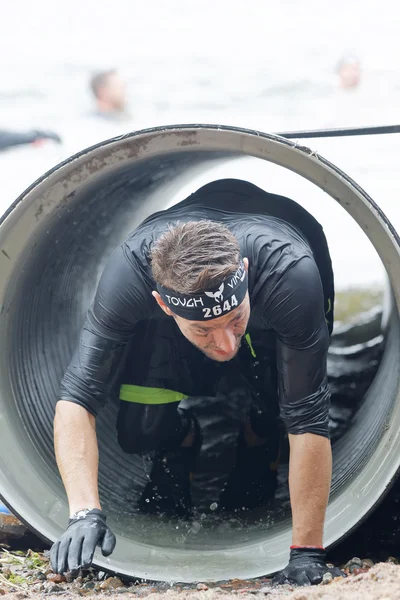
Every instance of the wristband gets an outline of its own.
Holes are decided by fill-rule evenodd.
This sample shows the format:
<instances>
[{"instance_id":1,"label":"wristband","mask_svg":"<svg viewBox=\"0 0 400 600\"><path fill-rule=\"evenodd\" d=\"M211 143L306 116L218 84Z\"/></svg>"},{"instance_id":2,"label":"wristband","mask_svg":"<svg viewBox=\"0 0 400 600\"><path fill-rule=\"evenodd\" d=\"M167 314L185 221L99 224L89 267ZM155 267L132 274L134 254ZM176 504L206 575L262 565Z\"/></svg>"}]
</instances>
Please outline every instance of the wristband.
<instances>
[{"instance_id":1,"label":"wristband","mask_svg":"<svg viewBox=\"0 0 400 600\"><path fill-rule=\"evenodd\" d=\"M77 511L69 517L71 519L69 520L76 519L82 519L86 517L91 511L95 510L99 510L100 509L90 508L84 508L86 509L81 509ZM100 511L99 511L100 513L102 512Z\"/></svg>"},{"instance_id":2,"label":"wristband","mask_svg":"<svg viewBox=\"0 0 400 600\"><path fill-rule=\"evenodd\" d=\"M316 549L325 551L325 548L321 546L307 545L291 545L290 547L291 551L293 549Z\"/></svg>"}]
</instances>

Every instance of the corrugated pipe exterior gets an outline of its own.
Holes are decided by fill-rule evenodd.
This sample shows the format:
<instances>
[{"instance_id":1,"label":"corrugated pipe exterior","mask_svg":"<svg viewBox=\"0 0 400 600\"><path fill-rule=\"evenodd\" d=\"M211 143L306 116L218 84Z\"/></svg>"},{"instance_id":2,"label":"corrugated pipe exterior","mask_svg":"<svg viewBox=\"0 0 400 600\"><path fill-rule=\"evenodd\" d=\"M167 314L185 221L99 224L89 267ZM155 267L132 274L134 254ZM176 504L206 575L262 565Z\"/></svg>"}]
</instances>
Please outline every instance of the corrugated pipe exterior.
<instances>
[{"instance_id":1,"label":"corrugated pipe exterior","mask_svg":"<svg viewBox=\"0 0 400 600\"><path fill-rule=\"evenodd\" d=\"M15 514L46 540L55 541L66 526L68 510L65 492L54 461L52 425L60 380L72 354L82 322L107 257L128 232L152 212L165 207L170 195L208 166L233 157L252 156L286 167L313 182L340 203L367 235L383 261L394 295L388 320L384 354L375 377L349 430L334 444L334 469L332 491L326 519L325 542L328 547L344 537L374 508L394 480L400 464L400 344L399 321L400 293L400 248L398 235L378 206L356 183L331 163L304 147L277 136L228 127L192 125L150 129L109 140L75 155L45 174L17 199L0 221L0 491L3 500ZM267 521L222 527L218 520L196 532L181 525L139 515L133 511L132 481L145 482L143 459L124 454L118 446L115 433L116 403L110 403L99 416L97 427L100 451L100 492L104 510L117 537L116 551L107 559L96 553L95 565L126 576L168 581L222 580L235 577L248 578L275 572L286 564L291 537L291 522L287 516L271 525Z\"/></svg>"}]
</instances>

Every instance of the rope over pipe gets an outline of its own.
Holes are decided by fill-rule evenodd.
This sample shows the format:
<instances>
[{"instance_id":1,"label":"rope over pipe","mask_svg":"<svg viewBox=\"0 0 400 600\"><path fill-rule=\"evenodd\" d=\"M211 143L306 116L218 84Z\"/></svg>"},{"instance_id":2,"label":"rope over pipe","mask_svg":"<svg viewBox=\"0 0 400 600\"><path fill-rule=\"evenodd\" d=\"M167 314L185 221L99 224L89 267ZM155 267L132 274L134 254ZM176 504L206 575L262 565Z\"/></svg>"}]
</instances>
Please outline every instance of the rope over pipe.
<instances>
[{"instance_id":1,"label":"rope over pipe","mask_svg":"<svg viewBox=\"0 0 400 600\"><path fill-rule=\"evenodd\" d=\"M291 132L286 132L275 134L286 139L299 139L306 138L308 139L315 138L341 137L371 135L378 135L400 133L400 125L387 125L383 126L366 126L362 127L340 128L297 131Z\"/></svg>"}]
</instances>

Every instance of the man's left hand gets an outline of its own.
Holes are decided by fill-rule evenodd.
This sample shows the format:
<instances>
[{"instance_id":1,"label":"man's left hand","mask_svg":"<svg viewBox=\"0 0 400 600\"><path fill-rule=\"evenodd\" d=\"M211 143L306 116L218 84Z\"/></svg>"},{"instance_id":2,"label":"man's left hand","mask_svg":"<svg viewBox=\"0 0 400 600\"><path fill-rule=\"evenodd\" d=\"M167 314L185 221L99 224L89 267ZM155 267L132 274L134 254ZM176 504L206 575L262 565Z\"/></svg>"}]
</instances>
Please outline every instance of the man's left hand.
<instances>
[{"instance_id":1,"label":"man's left hand","mask_svg":"<svg viewBox=\"0 0 400 600\"><path fill-rule=\"evenodd\" d=\"M330 573L333 578L347 576L339 568L335 567L331 568L326 565L326 553L323 548L295 547L297 548L291 548L289 564L273 578L272 585L289 584L293 584L303 586L315 585L321 583L325 573Z\"/></svg>"}]
</instances>

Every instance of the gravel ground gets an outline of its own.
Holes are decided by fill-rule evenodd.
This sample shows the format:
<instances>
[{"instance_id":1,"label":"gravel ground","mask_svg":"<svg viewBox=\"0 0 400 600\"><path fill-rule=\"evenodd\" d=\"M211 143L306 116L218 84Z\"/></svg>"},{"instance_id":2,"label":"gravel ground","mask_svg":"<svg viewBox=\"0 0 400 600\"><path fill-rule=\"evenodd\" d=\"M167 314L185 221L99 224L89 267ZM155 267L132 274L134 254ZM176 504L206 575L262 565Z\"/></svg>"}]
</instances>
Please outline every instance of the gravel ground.
<instances>
[{"instance_id":1,"label":"gravel ground","mask_svg":"<svg viewBox=\"0 0 400 600\"><path fill-rule=\"evenodd\" d=\"M386 563L375 564L369 559L352 558L343 568L348 574L348 579L327 580L321 585L310 588L296 588L288 585L272 588L269 578L261 578L254 580L233 580L216 584L169 585L144 582L128 582L104 573L91 570L83 573L72 581L51 572L46 554L29 550L25 552L11 552L4 549L0 554L0 594L4 600L11 599L37 598L43 600L48 600L52 598L85 596L120 600L136 597L145 597L149 600L218 600L222 597L227 600L239 597L243 598L268 596L269 599L284 597L293 600L335 599L352 600L400 600L400 566L396 558L390 557Z\"/></svg>"}]
</instances>

